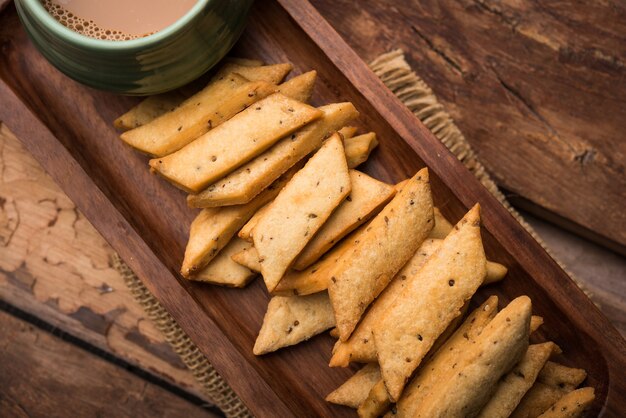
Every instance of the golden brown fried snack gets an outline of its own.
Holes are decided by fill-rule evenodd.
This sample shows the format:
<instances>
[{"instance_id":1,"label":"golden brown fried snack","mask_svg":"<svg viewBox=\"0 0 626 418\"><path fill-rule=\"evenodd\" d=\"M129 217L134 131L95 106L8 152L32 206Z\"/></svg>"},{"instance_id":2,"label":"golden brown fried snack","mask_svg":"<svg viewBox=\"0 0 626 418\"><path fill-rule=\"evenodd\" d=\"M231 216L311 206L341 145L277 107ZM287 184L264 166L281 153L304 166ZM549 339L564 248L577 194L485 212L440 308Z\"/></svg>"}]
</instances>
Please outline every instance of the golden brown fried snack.
<instances>
[{"instance_id":1,"label":"golden brown fried snack","mask_svg":"<svg viewBox=\"0 0 626 418\"><path fill-rule=\"evenodd\" d=\"M418 370L417 374L405 389L403 394L395 407L397 417L412 417L416 415L418 410L431 391L439 382L442 376L447 376L455 366L456 359L472 345L476 338L491 321L497 313L498 297L492 296L470 314L459 328L423 366Z\"/></svg>"},{"instance_id":2,"label":"golden brown fried snack","mask_svg":"<svg viewBox=\"0 0 626 418\"><path fill-rule=\"evenodd\" d=\"M482 418L505 418L510 416L526 393L533 385L539 373L549 358L554 353L560 353L559 347L551 341L546 343L530 345L525 354L518 364L509 372L504 376L498 384L495 391L478 416Z\"/></svg>"},{"instance_id":3,"label":"golden brown fried snack","mask_svg":"<svg viewBox=\"0 0 626 418\"><path fill-rule=\"evenodd\" d=\"M267 211L259 220L252 232L254 245L258 252L261 271L268 290L272 292L291 264L344 198L350 193L351 185L342 142L338 134L334 134L291 180L279 194Z\"/></svg>"},{"instance_id":4,"label":"golden brown fried snack","mask_svg":"<svg viewBox=\"0 0 626 418\"><path fill-rule=\"evenodd\" d=\"M439 250L430 257L418 273L419 277L409 283L396 298L394 305L379 323L375 324L372 329L382 375L392 400L398 400L407 381L437 339L453 319L458 316L463 305L471 298L482 282L486 273L486 261L481 239L479 206L475 205L464 217L444 240Z\"/></svg>"},{"instance_id":5,"label":"golden brown fried snack","mask_svg":"<svg viewBox=\"0 0 626 418\"><path fill-rule=\"evenodd\" d=\"M277 93L266 98L236 115L224 123L208 132L174 153L163 157L150 160L150 167L156 172L181 189L193 193L201 192L204 188L264 151L281 138L321 116L323 112Z\"/></svg>"},{"instance_id":6,"label":"golden brown fried snack","mask_svg":"<svg viewBox=\"0 0 626 418\"><path fill-rule=\"evenodd\" d=\"M290 296L286 297L276 296L271 299L258 336L253 349L255 355L265 354L287 346L293 345L306 340L334 326L334 319L327 293L323 292L312 295L306 296Z\"/></svg>"},{"instance_id":7,"label":"golden brown fried snack","mask_svg":"<svg viewBox=\"0 0 626 418\"><path fill-rule=\"evenodd\" d=\"M338 242L381 210L384 205L394 196L395 192L393 187L356 170L350 170L351 192L336 209L327 221L302 251L295 262L293 268L297 270L304 270L319 259L322 255Z\"/></svg>"},{"instance_id":8,"label":"golden brown fried snack","mask_svg":"<svg viewBox=\"0 0 626 418\"><path fill-rule=\"evenodd\" d=\"M346 123L358 116L358 112L351 103L339 103L320 107L319 109L323 114L320 119L311 123L294 133L282 139L265 152L220 180L211 185L199 194L188 197L188 204L192 207L207 207L240 204L248 202L287 170L322 145L323 140Z\"/></svg>"},{"instance_id":9,"label":"golden brown fried snack","mask_svg":"<svg viewBox=\"0 0 626 418\"><path fill-rule=\"evenodd\" d=\"M348 406L355 409L359 407L368 396L371 389L380 379L380 372L377 363L371 363L366 365L357 372L343 384L332 392L326 397L326 401L342 405Z\"/></svg>"},{"instance_id":10,"label":"golden brown fried snack","mask_svg":"<svg viewBox=\"0 0 626 418\"><path fill-rule=\"evenodd\" d=\"M341 340L346 342L367 307L382 291L401 268L411 257L427 236L433 224L432 199L429 186L427 169L421 169L411 180L371 222L360 236L353 250L343 254L337 263L337 267L333 270L328 290L333 307Z\"/></svg>"},{"instance_id":11,"label":"golden brown fried snack","mask_svg":"<svg viewBox=\"0 0 626 418\"><path fill-rule=\"evenodd\" d=\"M474 342L454 360L456 364L446 375L440 377L439 381L425 398L417 413L416 417L460 417L475 416L487 402L501 377L516 364L527 350L531 312L531 303L529 297L523 296L515 299L494 318L476 338Z\"/></svg>"},{"instance_id":12,"label":"golden brown fried snack","mask_svg":"<svg viewBox=\"0 0 626 418\"><path fill-rule=\"evenodd\" d=\"M189 280L200 281L230 287L245 287L258 273L235 262L231 259L232 255L251 247L251 244L238 238L234 237L216 256L210 263L196 274L190 277Z\"/></svg>"},{"instance_id":13,"label":"golden brown fried snack","mask_svg":"<svg viewBox=\"0 0 626 418\"><path fill-rule=\"evenodd\" d=\"M583 416L585 411L591 404L595 398L594 388L590 387L578 389L565 395L545 412L538 417L541 418L578 418Z\"/></svg>"}]
</instances>

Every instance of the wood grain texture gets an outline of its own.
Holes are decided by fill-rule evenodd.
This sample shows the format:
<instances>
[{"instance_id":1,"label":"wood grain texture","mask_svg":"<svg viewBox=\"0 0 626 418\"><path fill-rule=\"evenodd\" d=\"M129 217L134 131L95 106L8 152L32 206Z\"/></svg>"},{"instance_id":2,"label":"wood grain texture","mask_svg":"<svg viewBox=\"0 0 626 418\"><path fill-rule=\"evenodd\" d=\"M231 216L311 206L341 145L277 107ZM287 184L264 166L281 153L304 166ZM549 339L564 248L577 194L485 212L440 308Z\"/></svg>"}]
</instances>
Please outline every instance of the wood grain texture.
<instances>
[{"instance_id":1,"label":"wood grain texture","mask_svg":"<svg viewBox=\"0 0 626 418\"><path fill-rule=\"evenodd\" d=\"M147 159L124 146L111 126L113 119L137 101L85 88L64 77L48 65L28 42L13 13L3 13L0 38L5 53L0 60L0 96L7 106L0 108L0 119L5 121L37 159L176 319L256 416L352 416L352 411L324 402L323 397L347 378L351 370L326 368L333 340L324 334L307 343L258 358L251 351L268 299L260 280L243 290L219 288L185 281L176 273L182 259L188 227L196 212L186 208L184 194L147 172ZM506 211L380 81L307 2L282 0L255 5L248 28L237 45L235 54L271 62L292 61L298 73L315 67L319 80L312 102L352 101L361 113L360 123L379 134L380 145L362 169L371 175L384 181L398 181L429 165L435 202L449 219L456 221L477 201L483 209L484 228L483 238L489 258L509 266L509 277L504 282L478 292L477 303L490 294L498 294L504 304L520 294L528 294L534 301L534 313L544 316L546 325L536 338L552 338L567 352L560 361L589 369L588 384L595 387L598 395L593 411L616 412L625 407L626 382L620 379L626 356L626 345L611 324Z\"/></svg>"},{"instance_id":2,"label":"wood grain texture","mask_svg":"<svg viewBox=\"0 0 626 418\"><path fill-rule=\"evenodd\" d=\"M4 312L0 311L0 392L0 415L7 417L96 417L100 416L123 417L215 417L215 415L185 401L164 389L138 377L126 370L100 358Z\"/></svg>"},{"instance_id":3,"label":"wood grain texture","mask_svg":"<svg viewBox=\"0 0 626 418\"><path fill-rule=\"evenodd\" d=\"M553 219L610 247L626 254L626 143L622 138L626 116L626 8L625 3L612 1L532 2L481 0L415 0L393 3L383 0L356 2L348 0L315 0L311 1L366 62L391 49L403 48L410 64L429 85L453 117L487 169L501 187L554 214Z\"/></svg>"},{"instance_id":4,"label":"wood grain texture","mask_svg":"<svg viewBox=\"0 0 626 418\"><path fill-rule=\"evenodd\" d=\"M140 306L133 298L120 275L110 264L113 250L26 150L4 124L0 123L0 299L40 318L66 332L191 392L198 396L203 397L200 387L184 364L147 317Z\"/></svg>"}]
</instances>

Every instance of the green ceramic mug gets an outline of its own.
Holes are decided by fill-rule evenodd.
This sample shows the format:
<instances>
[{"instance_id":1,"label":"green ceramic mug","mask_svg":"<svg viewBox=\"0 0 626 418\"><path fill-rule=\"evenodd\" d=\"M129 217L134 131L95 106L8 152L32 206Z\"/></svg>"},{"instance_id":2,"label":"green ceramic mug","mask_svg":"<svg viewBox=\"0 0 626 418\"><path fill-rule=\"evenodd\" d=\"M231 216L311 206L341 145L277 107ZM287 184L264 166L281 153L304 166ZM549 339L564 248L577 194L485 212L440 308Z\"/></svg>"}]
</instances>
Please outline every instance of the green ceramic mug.
<instances>
[{"instance_id":1,"label":"green ceramic mug","mask_svg":"<svg viewBox=\"0 0 626 418\"><path fill-rule=\"evenodd\" d=\"M39 0L16 0L15 4L20 18L29 36L45 58L66 75L82 83L96 88L129 95L144 95L161 93L181 86L197 78L211 68L229 51L243 31L247 15L253 0L199 0L183 17L164 29L146 37L124 41L99 40L76 33L60 23L46 11Z\"/></svg>"}]
</instances>

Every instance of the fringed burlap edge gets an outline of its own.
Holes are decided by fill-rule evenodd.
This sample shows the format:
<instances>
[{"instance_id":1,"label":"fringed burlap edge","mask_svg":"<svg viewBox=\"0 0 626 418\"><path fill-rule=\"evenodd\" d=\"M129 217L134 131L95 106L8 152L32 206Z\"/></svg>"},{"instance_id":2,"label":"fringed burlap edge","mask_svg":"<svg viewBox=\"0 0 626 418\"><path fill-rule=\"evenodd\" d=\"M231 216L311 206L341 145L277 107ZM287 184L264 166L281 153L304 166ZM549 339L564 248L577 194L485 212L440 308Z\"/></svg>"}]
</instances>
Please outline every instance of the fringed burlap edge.
<instances>
[{"instance_id":1,"label":"fringed burlap edge","mask_svg":"<svg viewBox=\"0 0 626 418\"><path fill-rule=\"evenodd\" d=\"M403 50L395 50L381 55L371 62L370 66L375 73L425 125L481 182L512 214L529 233L556 259L533 229L509 203L485 170L468 143L450 116L439 102L429 86L414 73L404 58ZM226 416L236 418L252 416L247 408L166 310L147 289L141 281L122 260L115 254L113 264L123 277L132 294L156 326L193 374L197 381L201 384L208 399L223 411Z\"/></svg>"},{"instance_id":2,"label":"fringed burlap edge","mask_svg":"<svg viewBox=\"0 0 626 418\"><path fill-rule=\"evenodd\" d=\"M113 257L113 266L120 273L135 299L142 307L148 316L192 373L194 377L201 385L205 394L211 403L221 409L228 418L240 418L252 416L247 408L225 381L216 371L204 355L179 326L174 319L119 256L116 253Z\"/></svg>"}]
</instances>

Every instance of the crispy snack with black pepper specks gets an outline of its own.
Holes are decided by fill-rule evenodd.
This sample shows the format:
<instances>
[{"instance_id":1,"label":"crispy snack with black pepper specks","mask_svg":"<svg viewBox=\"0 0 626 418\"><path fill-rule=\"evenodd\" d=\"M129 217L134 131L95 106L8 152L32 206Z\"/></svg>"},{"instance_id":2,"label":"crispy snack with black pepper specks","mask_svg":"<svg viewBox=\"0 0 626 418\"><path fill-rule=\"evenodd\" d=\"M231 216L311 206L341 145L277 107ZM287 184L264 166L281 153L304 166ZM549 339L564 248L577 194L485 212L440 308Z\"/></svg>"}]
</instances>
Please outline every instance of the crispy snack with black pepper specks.
<instances>
[{"instance_id":1,"label":"crispy snack with black pepper specks","mask_svg":"<svg viewBox=\"0 0 626 418\"><path fill-rule=\"evenodd\" d=\"M308 295L326 290L333 270L343 254L351 250L359 241L358 237L367 226L367 223L352 233L331 250L324 255L321 259L306 269L301 271L291 270L286 273L280 281L272 293L278 295Z\"/></svg>"},{"instance_id":2,"label":"crispy snack with black pepper specks","mask_svg":"<svg viewBox=\"0 0 626 418\"><path fill-rule=\"evenodd\" d=\"M262 326L253 349L254 355L260 355L275 351L281 348L293 345L306 340L334 326L334 318L327 293L322 292L313 295L305 296L275 296L270 300L267 311L264 317Z\"/></svg>"},{"instance_id":3,"label":"crispy snack with black pepper specks","mask_svg":"<svg viewBox=\"0 0 626 418\"><path fill-rule=\"evenodd\" d=\"M358 323L366 309L375 298L380 294L395 275L412 256L422 243L432 228L433 222L433 208L427 169L422 169L396 195L371 222L365 230L352 250L343 254L332 272L328 289L337 322L337 326L341 340L346 341Z\"/></svg>"},{"instance_id":4,"label":"crispy snack with black pepper specks","mask_svg":"<svg viewBox=\"0 0 626 418\"><path fill-rule=\"evenodd\" d=\"M181 189L193 193L199 192L207 186L260 154L280 139L321 116L322 112L310 106L276 93L250 106L219 126L209 131L181 149L166 156L150 160L150 168ZM255 95L257 91L250 91L248 95Z\"/></svg>"},{"instance_id":5,"label":"crispy snack with black pepper specks","mask_svg":"<svg viewBox=\"0 0 626 418\"><path fill-rule=\"evenodd\" d=\"M373 131L368 133L345 139L344 141L348 165L351 168L355 168L367 160L371 152L378 144L375 133Z\"/></svg>"},{"instance_id":6,"label":"crispy snack with black pepper specks","mask_svg":"<svg viewBox=\"0 0 626 418\"><path fill-rule=\"evenodd\" d=\"M500 380L493 394L478 416L482 418L505 418L510 416L517 406L525 394L533 385L539 373L551 355L560 353L561 351L557 345L552 342L544 342L546 343L530 345L523 357L517 365Z\"/></svg>"},{"instance_id":7,"label":"crispy snack with black pepper specks","mask_svg":"<svg viewBox=\"0 0 626 418\"><path fill-rule=\"evenodd\" d=\"M287 270L302 250L326 221L341 202L351 191L350 177L340 136L335 133L292 179L279 194L264 215L258 222L252 232L254 245L258 252L261 271L268 290L272 292Z\"/></svg>"},{"instance_id":8,"label":"crispy snack with black pepper specks","mask_svg":"<svg viewBox=\"0 0 626 418\"><path fill-rule=\"evenodd\" d=\"M367 397L358 408L357 413L360 418L375 418L381 416L388 410L391 405L391 402L382 378L372 387Z\"/></svg>"},{"instance_id":9,"label":"crispy snack with black pepper specks","mask_svg":"<svg viewBox=\"0 0 626 418\"><path fill-rule=\"evenodd\" d=\"M355 330L347 341L338 340L333 349L333 355L330 361L330 367L347 367L350 362L376 362L376 352L372 335L372 329L375 324L382 320L388 310L393 307L395 299L409 282L415 278L426 261L440 246L442 241L438 240L426 239L407 263L403 267L380 295L374 302Z\"/></svg>"},{"instance_id":10,"label":"crispy snack with black pepper specks","mask_svg":"<svg viewBox=\"0 0 626 418\"><path fill-rule=\"evenodd\" d=\"M434 213L435 225L429 236L430 238L443 239L452 231L453 225L443 216L441 212L438 208L434 208Z\"/></svg>"},{"instance_id":11,"label":"crispy snack with black pepper specks","mask_svg":"<svg viewBox=\"0 0 626 418\"><path fill-rule=\"evenodd\" d=\"M495 316L497 312L498 298L495 296L491 296L468 316L463 323L430 359L421 366L416 375L406 387L401 398L395 406L395 417L413 417L424 400L442 376L446 376L455 365L455 360L461 353L465 351Z\"/></svg>"},{"instance_id":12,"label":"crispy snack with black pepper specks","mask_svg":"<svg viewBox=\"0 0 626 418\"><path fill-rule=\"evenodd\" d=\"M377 363L369 363L363 367L336 389L326 397L326 401L341 405L348 406L355 409L359 407L367 398L372 388L380 379L380 371Z\"/></svg>"},{"instance_id":13,"label":"crispy snack with black pepper specks","mask_svg":"<svg viewBox=\"0 0 626 418\"><path fill-rule=\"evenodd\" d=\"M570 368L550 361L548 361L540 372L534 384L531 388L525 395L511 416L513 418L532 418L536 417L545 411L562 397L572 391L582 383L586 377L586 372L581 369Z\"/></svg>"},{"instance_id":14,"label":"crispy snack with black pepper specks","mask_svg":"<svg viewBox=\"0 0 626 418\"><path fill-rule=\"evenodd\" d=\"M260 273L261 269L257 250L253 247L251 243L248 242L249 246L231 255L231 259L238 264L247 268L255 272Z\"/></svg>"},{"instance_id":15,"label":"crispy snack with black pepper specks","mask_svg":"<svg viewBox=\"0 0 626 418\"><path fill-rule=\"evenodd\" d=\"M223 178L212 184L197 195L190 195L187 200L190 207L208 207L247 203L284 172L321 146L324 139L359 115L356 109L351 103L335 103L318 108L323 114L321 118L311 123L294 133L283 138L268 150Z\"/></svg>"},{"instance_id":16,"label":"crispy snack with black pepper specks","mask_svg":"<svg viewBox=\"0 0 626 418\"><path fill-rule=\"evenodd\" d=\"M591 404L595 398L595 392L593 387L587 387L575 390L565 395L546 411L537 418L575 418L582 417L585 411Z\"/></svg>"},{"instance_id":17,"label":"crispy snack with black pepper specks","mask_svg":"<svg viewBox=\"0 0 626 418\"><path fill-rule=\"evenodd\" d=\"M241 288L246 286L258 273L235 262L230 258L235 254L250 248L251 244L236 237L233 237L226 247L223 248L210 263L196 274L190 277L191 280L205 282L224 286Z\"/></svg>"},{"instance_id":18,"label":"crispy snack with black pepper specks","mask_svg":"<svg viewBox=\"0 0 626 418\"><path fill-rule=\"evenodd\" d=\"M241 229L238 234L239 238L240 238L249 242L252 242L252 232L257 223L266 212L271 204L271 202L259 209Z\"/></svg>"},{"instance_id":19,"label":"crispy snack with black pepper specks","mask_svg":"<svg viewBox=\"0 0 626 418\"><path fill-rule=\"evenodd\" d=\"M278 86L276 92L304 103L308 102L311 96L317 75L317 71L313 70L294 77Z\"/></svg>"},{"instance_id":20,"label":"crispy snack with black pepper specks","mask_svg":"<svg viewBox=\"0 0 626 418\"><path fill-rule=\"evenodd\" d=\"M223 65L216 74L214 78L222 77L232 73L236 73L241 75L251 81L265 81L275 85L281 82L293 68L292 64L288 63L282 63L262 66L254 65L250 65L250 62L246 63L231 61Z\"/></svg>"},{"instance_id":21,"label":"crispy snack with black pepper specks","mask_svg":"<svg viewBox=\"0 0 626 418\"><path fill-rule=\"evenodd\" d=\"M494 317L484 329L454 360L454 364L445 375L440 375L438 381L425 397L418 408L415 417L444 418L459 418L476 415L486 403L496 387L500 378L510 370L522 358L528 347L529 329L532 307L530 299L525 295L515 299Z\"/></svg>"},{"instance_id":22,"label":"crispy snack with black pepper specks","mask_svg":"<svg viewBox=\"0 0 626 418\"><path fill-rule=\"evenodd\" d=\"M268 188L249 203L241 205L218 208L208 208L201 211L191 224L189 237L181 269L181 273L184 277L188 277L203 268L217 255L220 250L226 246L233 236L261 206L274 199L287 182L292 178L293 172L289 171L282 176Z\"/></svg>"},{"instance_id":23,"label":"crispy snack with black pepper specks","mask_svg":"<svg viewBox=\"0 0 626 418\"><path fill-rule=\"evenodd\" d=\"M486 275L486 261L480 233L480 216L479 205L475 205L455 227L453 231L444 240L439 249L427 261L419 272L417 277L408 284L397 297L393 307L387 311L383 319L373 326L372 331L382 375L392 400L398 400L407 381L437 339L453 319L459 315L461 309L477 290Z\"/></svg>"},{"instance_id":24,"label":"crispy snack with black pepper specks","mask_svg":"<svg viewBox=\"0 0 626 418\"><path fill-rule=\"evenodd\" d=\"M233 73L216 80L174 109L137 128L122 133L120 138L129 145L147 154L157 157L164 156L179 150L199 137L220 125L246 107L268 96L274 92L276 86L265 81L250 81L238 74Z\"/></svg>"},{"instance_id":25,"label":"crispy snack with black pepper specks","mask_svg":"<svg viewBox=\"0 0 626 418\"><path fill-rule=\"evenodd\" d=\"M171 111L181 104L185 100L185 96L178 90L148 97L119 117L114 122L115 128L122 130L130 130L146 124L166 113Z\"/></svg>"},{"instance_id":26,"label":"crispy snack with black pepper specks","mask_svg":"<svg viewBox=\"0 0 626 418\"><path fill-rule=\"evenodd\" d=\"M160 116L174 109L184 103L189 95L184 92L185 88L181 88L173 91L148 97L119 117L114 122L114 126L119 129L127 130L139 127L148 123ZM217 77L213 77L209 85L199 92L194 93L193 98L196 102L204 98L208 87L219 78L227 75L232 72L241 75L241 71L246 72L242 67L259 67L263 65L261 61L236 58L226 58L225 60L232 64L239 64L236 66L226 64L219 72ZM253 70L253 72L247 71L250 77L243 77L249 81L266 81L275 84L281 81L289 70L289 64L280 64L277 66L269 66ZM219 95L213 95L212 100L219 100Z\"/></svg>"},{"instance_id":27,"label":"crispy snack with black pepper specks","mask_svg":"<svg viewBox=\"0 0 626 418\"><path fill-rule=\"evenodd\" d=\"M453 230L453 225L443 216L438 208L434 208L435 225L429 236L431 238L443 239ZM487 260L487 274L482 285L490 284L502 280L506 275L508 271L507 267L499 263Z\"/></svg>"},{"instance_id":28,"label":"crispy snack with black pepper specks","mask_svg":"<svg viewBox=\"0 0 626 418\"><path fill-rule=\"evenodd\" d=\"M337 208L327 221L302 251L295 262L293 267L297 270L304 270L316 261L326 252L344 237L378 213L382 208L395 194L393 186L384 183L356 170L350 170L351 192Z\"/></svg>"}]
</instances>

